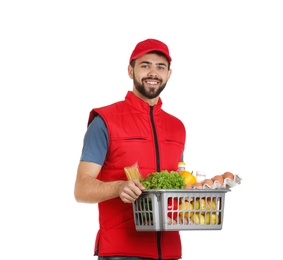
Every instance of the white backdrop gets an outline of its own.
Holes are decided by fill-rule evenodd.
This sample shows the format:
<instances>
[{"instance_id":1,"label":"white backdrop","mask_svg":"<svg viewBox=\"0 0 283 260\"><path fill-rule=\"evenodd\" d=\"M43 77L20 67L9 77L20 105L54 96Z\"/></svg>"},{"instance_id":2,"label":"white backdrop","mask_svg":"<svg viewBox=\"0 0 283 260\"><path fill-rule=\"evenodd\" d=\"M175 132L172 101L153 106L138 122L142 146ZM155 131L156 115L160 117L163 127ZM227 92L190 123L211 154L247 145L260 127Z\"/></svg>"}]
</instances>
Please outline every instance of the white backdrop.
<instances>
[{"instance_id":1,"label":"white backdrop","mask_svg":"<svg viewBox=\"0 0 283 260\"><path fill-rule=\"evenodd\" d=\"M282 116L283 22L281 1L268 0L264 1L239 0L235 1L197 1L145 0L141 2L129 0L79 1L50 0L46 1L7 1L0 2L0 111L1 115L0 216L1 259L75 259L86 260L97 259L93 255L93 246L98 225L96 205L76 203L73 194L73 188L89 111L94 107L105 105L124 98L127 91L132 89L132 83L127 74L127 68L129 57L136 43L147 38L156 38L168 44L173 59L172 66L173 74L162 96L165 110L181 118L187 129L187 140L185 158L188 170L204 170L210 177L230 171L242 177L242 183L226 194L224 223L222 231L182 231L183 249L183 259L237 260L242 257L253 258L269 258L279 253L279 242L272 238L274 233L282 232L280 210L282 175Z\"/></svg>"}]
</instances>

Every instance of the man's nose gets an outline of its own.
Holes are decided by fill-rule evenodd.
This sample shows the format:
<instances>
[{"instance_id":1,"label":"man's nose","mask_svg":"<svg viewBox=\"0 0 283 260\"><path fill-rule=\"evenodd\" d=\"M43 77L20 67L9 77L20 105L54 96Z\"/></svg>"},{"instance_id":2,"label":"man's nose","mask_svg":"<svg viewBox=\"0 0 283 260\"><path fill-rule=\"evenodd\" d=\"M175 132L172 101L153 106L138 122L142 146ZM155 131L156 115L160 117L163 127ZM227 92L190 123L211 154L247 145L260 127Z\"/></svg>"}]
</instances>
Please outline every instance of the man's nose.
<instances>
[{"instance_id":1,"label":"man's nose","mask_svg":"<svg viewBox=\"0 0 283 260\"><path fill-rule=\"evenodd\" d=\"M158 75L156 70L154 69L153 69L147 74L151 77L157 77L157 75Z\"/></svg>"}]
</instances>

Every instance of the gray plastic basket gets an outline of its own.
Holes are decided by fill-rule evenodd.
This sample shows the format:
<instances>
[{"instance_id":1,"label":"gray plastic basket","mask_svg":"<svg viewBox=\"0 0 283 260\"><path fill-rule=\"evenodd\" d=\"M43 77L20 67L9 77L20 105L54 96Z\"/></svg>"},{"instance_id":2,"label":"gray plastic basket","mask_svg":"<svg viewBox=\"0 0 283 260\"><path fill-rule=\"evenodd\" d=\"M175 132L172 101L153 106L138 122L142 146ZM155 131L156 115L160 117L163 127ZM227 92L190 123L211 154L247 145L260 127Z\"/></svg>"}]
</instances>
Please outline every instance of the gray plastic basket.
<instances>
[{"instance_id":1,"label":"gray plastic basket","mask_svg":"<svg viewBox=\"0 0 283 260\"><path fill-rule=\"evenodd\" d=\"M164 189L160 190L145 190L133 204L134 218L136 229L138 231L155 231L206 230L221 230L222 228L224 215L224 204L226 192L231 191L228 189L194 189L190 190L186 189Z\"/></svg>"}]
</instances>

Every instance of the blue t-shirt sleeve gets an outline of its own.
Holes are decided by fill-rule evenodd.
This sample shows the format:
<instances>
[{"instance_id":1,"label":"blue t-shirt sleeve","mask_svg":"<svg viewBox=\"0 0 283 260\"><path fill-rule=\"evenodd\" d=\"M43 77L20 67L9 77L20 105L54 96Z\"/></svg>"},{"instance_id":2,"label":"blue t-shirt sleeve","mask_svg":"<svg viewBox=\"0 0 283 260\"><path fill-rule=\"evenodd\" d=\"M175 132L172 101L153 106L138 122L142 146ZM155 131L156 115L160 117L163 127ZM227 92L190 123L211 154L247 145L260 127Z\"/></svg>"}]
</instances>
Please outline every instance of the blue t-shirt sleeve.
<instances>
[{"instance_id":1,"label":"blue t-shirt sleeve","mask_svg":"<svg viewBox=\"0 0 283 260\"><path fill-rule=\"evenodd\" d=\"M82 152L81 157L80 159L83 161L96 163L100 165L103 165L108 149L108 132L107 128L103 119L98 115L93 120L89 125L85 134L83 144Z\"/></svg>"}]
</instances>

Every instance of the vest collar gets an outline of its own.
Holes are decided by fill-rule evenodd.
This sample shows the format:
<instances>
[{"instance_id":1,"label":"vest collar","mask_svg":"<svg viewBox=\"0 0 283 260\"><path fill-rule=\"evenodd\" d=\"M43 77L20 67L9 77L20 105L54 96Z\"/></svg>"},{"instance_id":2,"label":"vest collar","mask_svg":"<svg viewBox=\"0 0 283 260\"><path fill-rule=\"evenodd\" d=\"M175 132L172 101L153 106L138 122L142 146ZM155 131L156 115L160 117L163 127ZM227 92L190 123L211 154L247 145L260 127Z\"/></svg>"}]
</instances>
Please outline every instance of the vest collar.
<instances>
[{"instance_id":1,"label":"vest collar","mask_svg":"<svg viewBox=\"0 0 283 260\"><path fill-rule=\"evenodd\" d=\"M135 94L131 91L128 91L126 95L125 100L128 104L137 110L143 112L149 112L150 108L150 106L149 104L138 97L134 95ZM154 109L155 113L156 113L160 111L162 106L162 101L160 97L158 100L158 102L155 106L154 104Z\"/></svg>"}]
</instances>

